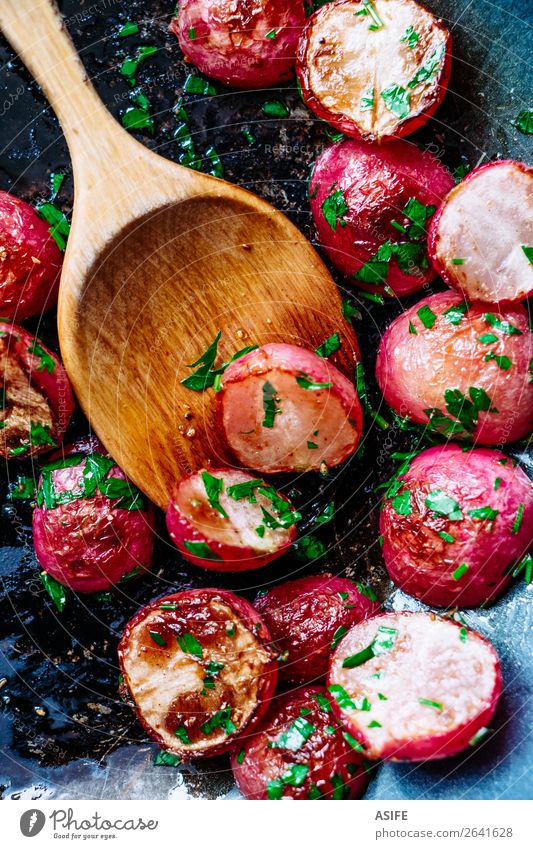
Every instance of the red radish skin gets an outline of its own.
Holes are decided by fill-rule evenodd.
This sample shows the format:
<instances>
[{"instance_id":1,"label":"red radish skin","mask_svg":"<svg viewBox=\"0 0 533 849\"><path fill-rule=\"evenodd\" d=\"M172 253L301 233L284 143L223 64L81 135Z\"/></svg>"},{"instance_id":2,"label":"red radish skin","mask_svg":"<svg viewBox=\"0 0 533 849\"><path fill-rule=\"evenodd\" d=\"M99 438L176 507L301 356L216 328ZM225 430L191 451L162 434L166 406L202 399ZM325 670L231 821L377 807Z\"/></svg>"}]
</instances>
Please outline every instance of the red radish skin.
<instances>
[{"instance_id":1,"label":"red radish skin","mask_svg":"<svg viewBox=\"0 0 533 849\"><path fill-rule=\"evenodd\" d=\"M287 499L259 479L238 470L223 468L202 471L223 481L223 488L219 495L219 503L226 516L209 503L201 471L181 480L176 486L166 513L167 527L171 538L185 559L205 569L224 571L242 571L261 567L283 554L290 546L296 535L296 525L271 529L265 526L262 508L275 518L280 516L270 499L254 487L252 504L248 497L236 500L228 494L228 488L237 485L257 481L275 497L282 499L288 511L290 504ZM202 544L208 547L209 558L196 556L186 547L185 542ZM262 528L262 536L258 535L257 528Z\"/></svg>"},{"instance_id":2,"label":"red radish skin","mask_svg":"<svg viewBox=\"0 0 533 849\"><path fill-rule=\"evenodd\" d=\"M231 755L231 764L235 779L241 792L248 800L265 800L269 798L310 799L360 799L368 782L362 765L362 756L347 740L342 729L335 724L326 692L322 687L308 686L283 695L277 698L266 719L253 736L246 738L241 748L236 748ZM296 785L282 781L295 765L307 771L300 784ZM285 734L289 734L288 741L290 748L286 746Z\"/></svg>"},{"instance_id":3,"label":"red radish skin","mask_svg":"<svg viewBox=\"0 0 533 849\"><path fill-rule=\"evenodd\" d=\"M264 88L281 84L293 77L297 42L306 20L303 0L210 0L180 0L177 15L171 22L170 29L176 36L186 59L195 65L205 74L225 84L244 89Z\"/></svg>"},{"instance_id":4,"label":"red radish skin","mask_svg":"<svg viewBox=\"0 0 533 849\"><path fill-rule=\"evenodd\" d=\"M383 244L391 241L395 245L409 240L408 235L400 233L391 220L408 230L414 223L402 212L413 198L426 207L437 207L454 184L452 176L433 154L405 141L395 141L384 146L353 140L346 140L328 148L317 160L310 183L310 203L318 238L336 268L351 278L372 258ZM401 270L394 255L388 265L385 280L386 286L370 284L358 279L353 280L354 285L367 290L402 297L417 291L437 275L428 262L424 235L416 241L422 245L421 262L424 267L411 263L408 274ZM340 192L347 211L331 225L324 215L332 201L327 199Z\"/></svg>"},{"instance_id":5,"label":"red radish skin","mask_svg":"<svg viewBox=\"0 0 533 849\"><path fill-rule=\"evenodd\" d=\"M224 373L221 390L217 395L219 421L229 447L242 465L264 473L318 470L325 464L330 468L346 460L356 449L362 433L362 411L354 385L333 365L313 352L293 345L272 343L262 346L231 364ZM271 427L262 424L268 420L267 406L272 404L272 392L276 411ZM323 388L307 389L298 384L298 380L327 385Z\"/></svg>"},{"instance_id":6,"label":"red radish skin","mask_svg":"<svg viewBox=\"0 0 533 849\"><path fill-rule=\"evenodd\" d=\"M0 430L0 456L9 459L23 459L48 452L62 441L73 412L75 402L67 374L60 361L39 339L22 328L12 324L0 323L0 349L2 382L5 392L5 402L0 414L0 420L3 424Z\"/></svg>"},{"instance_id":7,"label":"red radish skin","mask_svg":"<svg viewBox=\"0 0 533 849\"><path fill-rule=\"evenodd\" d=\"M326 573L322 575L301 578L281 584L256 599L254 604L270 630L273 640L286 660L280 664L280 680L298 684L325 679L327 673L332 646L352 625L379 612L379 606L372 591L363 585Z\"/></svg>"},{"instance_id":8,"label":"red radish skin","mask_svg":"<svg viewBox=\"0 0 533 849\"><path fill-rule=\"evenodd\" d=\"M334 710L344 727L363 745L367 758L418 761L443 758L454 755L476 742L476 734L489 725L502 691L502 680L499 658L493 646L478 633L450 620L441 619L430 613L401 612L384 614L364 621L353 627L340 644L332 658L328 682ZM358 654L373 644L376 639L378 648L381 641L392 643L392 647L352 668L345 668L342 663L359 662Z\"/></svg>"},{"instance_id":9,"label":"red radish skin","mask_svg":"<svg viewBox=\"0 0 533 849\"><path fill-rule=\"evenodd\" d=\"M490 449L476 449L465 452L457 445L444 445L423 451L411 461L408 471L400 477L402 485L394 497L385 500L380 516L380 528L383 539L383 555L390 577L402 590L429 605L444 607L469 607L492 601L511 581L510 567L527 552L533 541L533 485L523 470L501 452ZM443 492L458 505L463 518L456 521L429 508L426 499L437 492ZM472 516L470 512L490 507L495 513L485 518Z\"/></svg>"},{"instance_id":10,"label":"red radish skin","mask_svg":"<svg viewBox=\"0 0 533 849\"><path fill-rule=\"evenodd\" d=\"M123 693L130 700L139 720L148 734L161 748L179 755L184 761L222 753L237 744L242 733L251 733L267 711L277 683L277 664L269 644L270 635L257 613L246 600L226 590L207 588L175 593L153 602L139 611L126 626L118 647L118 655L123 681ZM227 718L233 725L220 726L214 719L212 731L202 731L202 726L226 708L230 708Z\"/></svg>"},{"instance_id":11,"label":"red radish skin","mask_svg":"<svg viewBox=\"0 0 533 849\"><path fill-rule=\"evenodd\" d=\"M529 435L532 425L533 385L530 381L529 365L533 354L533 343L526 310L520 305L501 307L477 303L469 305L465 315L446 311L464 304L460 295L444 291L422 300L398 317L385 332L379 348L376 366L376 377L386 401L399 414L419 423L428 423L428 416L424 410L440 410L448 421L433 417L432 422L435 429L449 437L472 440L480 444L505 444ZM447 390L458 390L471 402L470 387L484 390L490 401L490 410L477 409L477 421L464 427L452 424L457 421L453 405L444 397ZM421 314L425 321L433 326L427 328L421 318ZM463 402L463 410L469 405Z\"/></svg>"},{"instance_id":12,"label":"red radish skin","mask_svg":"<svg viewBox=\"0 0 533 849\"><path fill-rule=\"evenodd\" d=\"M41 567L56 580L78 593L91 593L108 590L120 583L127 576L145 571L151 563L155 525L155 510L148 502L143 509L132 510L116 507L120 499L107 497L98 490L91 497L81 497L50 508L42 502L43 478L40 478L37 496L37 505L33 513L33 537L36 556ZM106 455L105 451L98 441L89 439L78 441L50 459L68 458L80 454L79 463L49 472L55 494L75 491L83 489L83 471L90 454ZM112 465L105 477L126 481L126 476L118 466Z\"/></svg>"},{"instance_id":13,"label":"red radish skin","mask_svg":"<svg viewBox=\"0 0 533 849\"><path fill-rule=\"evenodd\" d=\"M488 163L474 170L450 192L433 218L429 233L429 250L435 269L448 285L462 293L467 299L495 303L511 303L521 301L533 293L533 261L526 256L523 247L533 249L533 237L531 225L533 214L533 168L523 163L507 160Z\"/></svg>"},{"instance_id":14,"label":"red radish skin","mask_svg":"<svg viewBox=\"0 0 533 849\"><path fill-rule=\"evenodd\" d=\"M4 317L15 319L20 322L34 315L38 315L52 308L56 304L62 261L62 254L50 233L48 223L39 217L34 209L24 201L6 192L0 191L0 314Z\"/></svg>"},{"instance_id":15,"label":"red radish skin","mask_svg":"<svg viewBox=\"0 0 533 849\"><path fill-rule=\"evenodd\" d=\"M451 35L437 18L413 0L374 0L370 15L367 6L353 0L336 0L319 8L309 20L298 45L296 69L304 100L316 115L347 135L367 141L382 141L408 135L423 125L436 110L444 98L451 72ZM376 23L374 16L385 25Z\"/></svg>"}]
</instances>

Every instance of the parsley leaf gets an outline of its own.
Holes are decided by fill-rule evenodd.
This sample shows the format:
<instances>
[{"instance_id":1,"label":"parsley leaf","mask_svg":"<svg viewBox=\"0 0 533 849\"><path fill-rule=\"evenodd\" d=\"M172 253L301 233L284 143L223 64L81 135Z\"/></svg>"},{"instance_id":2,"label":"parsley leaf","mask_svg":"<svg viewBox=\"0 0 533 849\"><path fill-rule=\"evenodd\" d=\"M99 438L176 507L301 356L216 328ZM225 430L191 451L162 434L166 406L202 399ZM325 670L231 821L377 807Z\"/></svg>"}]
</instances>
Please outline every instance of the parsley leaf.
<instances>
[{"instance_id":1,"label":"parsley leaf","mask_svg":"<svg viewBox=\"0 0 533 849\"><path fill-rule=\"evenodd\" d=\"M324 217L332 230L336 232L337 223L342 227L346 226L346 222L343 217L349 212L349 208L346 203L341 189L337 189L325 198L321 206Z\"/></svg>"},{"instance_id":2,"label":"parsley leaf","mask_svg":"<svg viewBox=\"0 0 533 849\"><path fill-rule=\"evenodd\" d=\"M334 332L331 336L326 339L317 349L316 347L316 352L320 357L324 358L328 357L340 349L341 345L340 337L338 332Z\"/></svg>"},{"instance_id":3,"label":"parsley leaf","mask_svg":"<svg viewBox=\"0 0 533 849\"><path fill-rule=\"evenodd\" d=\"M387 109L400 119L404 119L408 117L410 109L410 97L409 92L398 84L393 84L381 92L381 97L384 101Z\"/></svg>"},{"instance_id":4,"label":"parsley leaf","mask_svg":"<svg viewBox=\"0 0 533 849\"><path fill-rule=\"evenodd\" d=\"M228 515L220 503L219 497L223 489L224 483L222 478L218 478L203 470L201 474L209 504L224 518L227 519Z\"/></svg>"},{"instance_id":5,"label":"parsley leaf","mask_svg":"<svg viewBox=\"0 0 533 849\"><path fill-rule=\"evenodd\" d=\"M280 400L277 394L277 390L272 385L269 381L265 381L262 388L263 398L263 402L264 418L262 422L262 427L271 428L274 426L275 417L282 412L276 405L280 403Z\"/></svg>"}]
</instances>

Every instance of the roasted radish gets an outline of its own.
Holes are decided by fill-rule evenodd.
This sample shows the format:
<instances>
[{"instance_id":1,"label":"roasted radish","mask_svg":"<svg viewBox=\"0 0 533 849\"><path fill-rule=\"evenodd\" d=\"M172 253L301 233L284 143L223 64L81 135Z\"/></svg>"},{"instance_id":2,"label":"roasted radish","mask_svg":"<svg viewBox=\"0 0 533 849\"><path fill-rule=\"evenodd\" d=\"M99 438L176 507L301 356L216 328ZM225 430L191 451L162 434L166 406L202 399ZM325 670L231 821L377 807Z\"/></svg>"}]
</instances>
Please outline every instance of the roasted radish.
<instances>
[{"instance_id":1,"label":"roasted radish","mask_svg":"<svg viewBox=\"0 0 533 849\"><path fill-rule=\"evenodd\" d=\"M243 740L242 747L236 747L232 755L231 765L238 787L246 798L255 800L300 799L352 799L360 797L367 782L362 764L361 745L339 726L333 717L330 701L322 687L305 687L283 695L275 701L266 719L254 735Z\"/></svg>"},{"instance_id":2,"label":"roasted radish","mask_svg":"<svg viewBox=\"0 0 533 849\"><path fill-rule=\"evenodd\" d=\"M453 621L437 618L434 614L402 612L384 614L364 621L353 627L342 641L332 657L328 685L334 710L347 731L360 742L368 758L417 761L451 756L470 746L474 746L485 732L492 717L502 690L502 681L499 659L492 645L479 634Z\"/></svg>"},{"instance_id":3,"label":"roasted radish","mask_svg":"<svg viewBox=\"0 0 533 849\"><path fill-rule=\"evenodd\" d=\"M386 331L379 348L376 367L376 375L385 399L397 413L419 423L430 423L435 430L445 436L486 444L501 444L511 442L529 434L533 417L533 386L530 375L530 364L533 353L533 340L526 311L522 305L503 307L478 303L466 304L457 293L443 292L424 299L398 317Z\"/></svg>"},{"instance_id":4,"label":"roasted radish","mask_svg":"<svg viewBox=\"0 0 533 849\"><path fill-rule=\"evenodd\" d=\"M475 449L464 452L457 444L430 448L412 459L406 472L394 482L385 500L380 520L385 564L392 579L401 589L428 604L445 607L481 605L495 598L511 580L512 565L525 555L533 541L533 484L517 464L497 450Z\"/></svg>"},{"instance_id":5,"label":"roasted radish","mask_svg":"<svg viewBox=\"0 0 533 849\"><path fill-rule=\"evenodd\" d=\"M67 375L58 358L35 337L22 328L11 324L0 323L0 362L2 403L0 407L0 456L7 459L21 459L48 452L61 443L74 409L74 398Z\"/></svg>"},{"instance_id":6,"label":"roasted radish","mask_svg":"<svg viewBox=\"0 0 533 849\"><path fill-rule=\"evenodd\" d=\"M296 69L305 102L317 115L347 135L372 141L380 141L409 134L426 122L442 101L448 84L451 66L451 35L438 19L413 0L336 0L319 8L309 20L298 45Z\"/></svg>"},{"instance_id":7,"label":"roasted radish","mask_svg":"<svg viewBox=\"0 0 533 849\"><path fill-rule=\"evenodd\" d=\"M155 524L154 508L112 460L98 440L80 440L55 456L42 469L36 496L36 505L33 515L33 533L35 552L41 567L59 582L82 594L107 590L124 580L144 572L151 564Z\"/></svg>"},{"instance_id":8,"label":"roasted radish","mask_svg":"<svg viewBox=\"0 0 533 849\"><path fill-rule=\"evenodd\" d=\"M325 678L331 652L342 637L352 625L377 612L379 608L375 594L368 586L326 573L322 575L306 577L280 584L257 598L254 604L265 622L280 653L283 662L280 666L280 679L298 684Z\"/></svg>"},{"instance_id":9,"label":"roasted radish","mask_svg":"<svg viewBox=\"0 0 533 849\"><path fill-rule=\"evenodd\" d=\"M346 140L327 149L317 160L310 183L310 203L319 241L336 267L350 278L358 287L391 295L403 296L414 292L435 277L435 272L427 260L426 231L435 209L454 184L453 178L435 156L404 141L396 141L384 146L353 140Z\"/></svg>"},{"instance_id":10,"label":"roasted radish","mask_svg":"<svg viewBox=\"0 0 533 849\"><path fill-rule=\"evenodd\" d=\"M266 473L289 471L305 471L339 464L354 452L360 440L362 425L361 408L354 385L328 361L315 353L293 345L271 343L255 350L229 365L222 378L221 391L217 394L219 418L227 443L237 458L244 466Z\"/></svg>"},{"instance_id":11,"label":"roasted radish","mask_svg":"<svg viewBox=\"0 0 533 849\"><path fill-rule=\"evenodd\" d=\"M296 522L302 517L291 506L287 499L262 480L240 471L227 468L204 470L182 479L176 486L167 510L166 519L170 536L185 558L204 568L225 571L239 571L261 567L285 552L294 539Z\"/></svg>"},{"instance_id":12,"label":"roasted radish","mask_svg":"<svg viewBox=\"0 0 533 849\"><path fill-rule=\"evenodd\" d=\"M179 755L182 760L217 754L233 746L244 730L250 732L266 712L277 683L277 667L272 650L268 644L270 637L258 615L247 601L225 590L202 589L184 591L156 600L141 610L126 626L118 647L124 694L129 699L140 721L149 735L162 749Z\"/></svg>"},{"instance_id":13,"label":"roasted radish","mask_svg":"<svg viewBox=\"0 0 533 849\"><path fill-rule=\"evenodd\" d=\"M50 233L48 223L39 217L34 209L24 201L6 192L0 192L0 315L22 321L31 316L38 315L54 306L56 302L62 261L62 254Z\"/></svg>"},{"instance_id":14,"label":"roasted radish","mask_svg":"<svg viewBox=\"0 0 533 849\"><path fill-rule=\"evenodd\" d=\"M469 299L493 303L521 301L533 292L533 168L520 162L508 161L496 161L485 165L473 171L449 193L432 221L429 236L429 250L436 270L448 284Z\"/></svg>"},{"instance_id":15,"label":"roasted radish","mask_svg":"<svg viewBox=\"0 0 533 849\"><path fill-rule=\"evenodd\" d=\"M176 15L169 28L177 37L185 57L207 75L226 84L246 89L278 85L292 78L297 43L306 19L302 0L215 0L180 0Z\"/></svg>"}]
</instances>

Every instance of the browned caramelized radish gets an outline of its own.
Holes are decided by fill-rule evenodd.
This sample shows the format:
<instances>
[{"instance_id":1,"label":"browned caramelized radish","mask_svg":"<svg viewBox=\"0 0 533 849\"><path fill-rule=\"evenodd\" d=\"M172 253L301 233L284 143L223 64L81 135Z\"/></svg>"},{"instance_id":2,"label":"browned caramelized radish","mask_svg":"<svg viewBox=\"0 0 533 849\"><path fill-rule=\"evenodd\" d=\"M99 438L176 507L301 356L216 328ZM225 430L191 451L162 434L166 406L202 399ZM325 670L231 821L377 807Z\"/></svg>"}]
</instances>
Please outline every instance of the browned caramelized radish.
<instances>
[{"instance_id":1,"label":"browned caramelized radish","mask_svg":"<svg viewBox=\"0 0 533 849\"><path fill-rule=\"evenodd\" d=\"M164 749L179 755L182 760L220 753L230 747L239 733L258 722L265 713L277 682L277 665L268 643L270 637L259 616L247 601L225 590L202 589L177 593L158 600L143 608L127 625L119 645L118 652L126 695L132 699L134 708L147 733Z\"/></svg>"},{"instance_id":2,"label":"browned caramelized radish","mask_svg":"<svg viewBox=\"0 0 533 849\"><path fill-rule=\"evenodd\" d=\"M407 135L425 123L443 99L449 79L451 62L451 36L444 26L427 10L412 0L362 0L336 0L320 7L310 19L300 39L296 69L305 102L317 115L348 135L367 140L379 140Z\"/></svg>"}]
</instances>

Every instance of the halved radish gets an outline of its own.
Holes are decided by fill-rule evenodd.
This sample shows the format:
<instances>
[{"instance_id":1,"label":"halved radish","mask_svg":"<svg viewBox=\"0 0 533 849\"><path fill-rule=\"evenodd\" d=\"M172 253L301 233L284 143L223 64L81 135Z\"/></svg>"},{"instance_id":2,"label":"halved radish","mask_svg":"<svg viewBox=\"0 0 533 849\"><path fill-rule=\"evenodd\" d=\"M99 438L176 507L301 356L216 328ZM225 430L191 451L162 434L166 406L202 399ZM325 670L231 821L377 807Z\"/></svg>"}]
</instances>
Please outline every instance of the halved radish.
<instances>
[{"instance_id":1,"label":"halved radish","mask_svg":"<svg viewBox=\"0 0 533 849\"><path fill-rule=\"evenodd\" d=\"M463 293L468 299L495 302L518 302L533 293L533 168L521 162L501 161L487 164L474 170L450 192L435 215L431 224L428 243L430 255L437 271L447 284Z\"/></svg>"},{"instance_id":2,"label":"halved radish","mask_svg":"<svg viewBox=\"0 0 533 849\"><path fill-rule=\"evenodd\" d=\"M170 536L185 558L206 569L225 571L238 571L259 568L284 553L294 539L296 522L302 517L281 494L261 480L241 471L227 468L200 471L183 479L177 484L167 509L166 520Z\"/></svg>"},{"instance_id":3,"label":"halved radish","mask_svg":"<svg viewBox=\"0 0 533 849\"><path fill-rule=\"evenodd\" d=\"M376 364L376 376L385 400L400 415L420 423L428 423L443 436L468 440L483 444L501 444L511 442L529 434L533 423L533 384L530 379L530 362L533 356L533 336L529 328L527 310L520 304L501 307L479 303L467 304L459 294L448 290L423 299L395 319L386 331L380 344Z\"/></svg>"},{"instance_id":4,"label":"halved radish","mask_svg":"<svg viewBox=\"0 0 533 849\"><path fill-rule=\"evenodd\" d=\"M362 412L354 385L329 362L315 353L293 345L272 343L262 346L234 362L225 370L220 391L217 396L219 417L228 445L242 464L265 473L289 471L305 471L339 464L354 452L359 442L362 428Z\"/></svg>"},{"instance_id":5,"label":"halved radish","mask_svg":"<svg viewBox=\"0 0 533 849\"><path fill-rule=\"evenodd\" d=\"M336 267L350 278L357 287L401 297L420 289L436 275L427 258L426 232L434 212L454 184L451 174L431 152L421 150L411 143L401 140L381 145L350 139L334 145L323 152L316 162L310 182L310 203L319 241Z\"/></svg>"},{"instance_id":6,"label":"halved radish","mask_svg":"<svg viewBox=\"0 0 533 849\"><path fill-rule=\"evenodd\" d=\"M332 658L328 683L334 709L347 730L362 744L368 758L416 761L450 756L477 742L491 720L502 690L502 681L499 659L493 646L479 634L453 621L438 618L434 614L401 612L379 615L355 625L341 642Z\"/></svg>"},{"instance_id":7,"label":"halved radish","mask_svg":"<svg viewBox=\"0 0 533 849\"><path fill-rule=\"evenodd\" d=\"M305 102L319 116L347 135L368 140L378 140L408 135L428 120L443 99L449 79L451 66L451 35L438 19L413 0L336 0L320 7L310 19L299 41L296 69Z\"/></svg>"},{"instance_id":8,"label":"halved radish","mask_svg":"<svg viewBox=\"0 0 533 849\"><path fill-rule=\"evenodd\" d=\"M181 0L176 6L176 15L170 25L170 31L176 35L186 59L193 63L204 73L226 84L245 89L255 89L282 84L292 77L297 42L306 19L303 0L204 0Z\"/></svg>"},{"instance_id":9,"label":"halved radish","mask_svg":"<svg viewBox=\"0 0 533 849\"><path fill-rule=\"evenodd\" d=\"M334 721L329 697L322 687L310 686L280 695L265 721L254 735L243 740L242 748L236 747L231 758L232 769L239 788L247 799L261 800L292 799L355 799L361 796L367 782L360 745Z\"/></svg>"},{"instance_id":10,"label":"halved radish","mask_svg":"<svg viewBox=\"0 0 533 849\"><path fill-rule=\"evenodd\" d=\"M0 327L0 395L2 399L0 406L0 457L7 459L24 459L48 452L61 443L74 410L75 401L66 371L57 356L42 344L39 339L17 325L1 322Z\"/></svg>"},{"instance_id":11,"label":"halved radish","mask_svg":"<svg viewBox=\"0 0 533 849\"><path fill-rule=\"evenodd\" d=\"M509 457L496 450L476 449L465 451L455 443L424 450L412 459L406 472L399 476L384 503L380 516L380 529L383 536L383 555L388 572L397 586L428 604L446 607L469 607L479 605L495 598L511 580L512 565L524 556L533 542L533 485L523 470Z\"/></svg>"},{"instance_id":12,"label":"halved radish","mask_svg":"<svg viewBox=\"0 0 533 849\"><path fill-rule=\"evenodd\" d=\"M123 691L150 737L164 749L179 755L184 760L221 753L233 745L237 736L246 728L249 732L266 712L277 683L277 665L268 643L270 636L259 616L248 602L228 591L208 588L177 593L153 602L141 610L127 625L118 646L118 654L123 680Z\"/></svg>"},{"instance_id":13,"label":"halved radish","mask_svg":"<svg viewBox=\"0 0 533 849\"><path fill-rule=\"evenodd\" d=\"M329 573L315 576L310 576L279 584L255 600L254 605L267 625L284 661L280 667L280 678L291 683L302 683L324 679L327 673L331 651L352 625L380 610L376 597L370 588L342 577L336 577Z\"/></svg>"}]
</instances>

